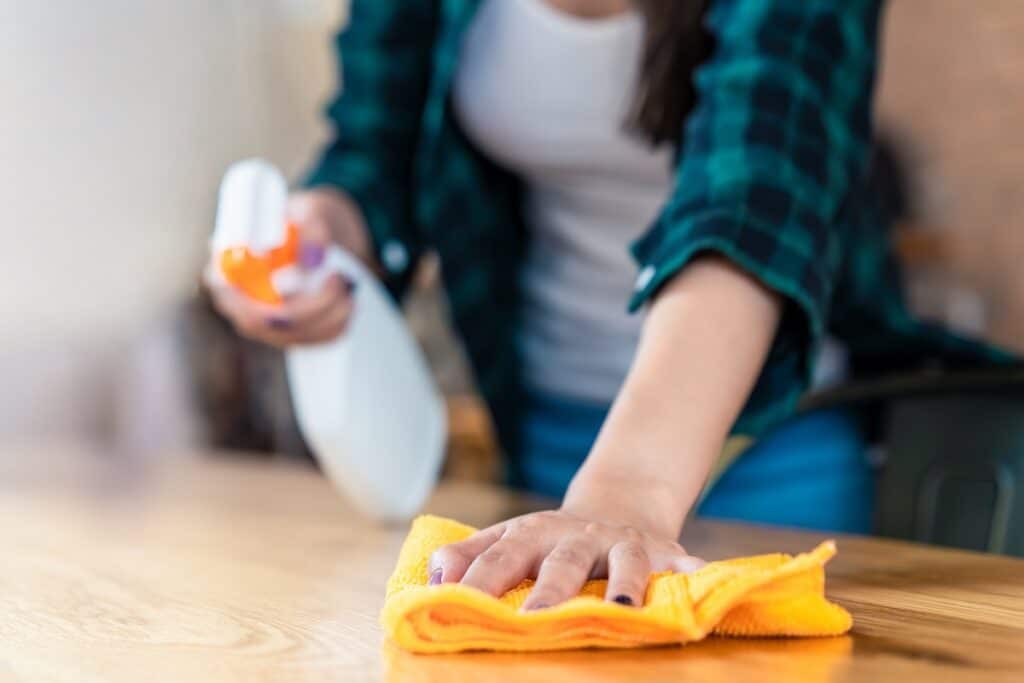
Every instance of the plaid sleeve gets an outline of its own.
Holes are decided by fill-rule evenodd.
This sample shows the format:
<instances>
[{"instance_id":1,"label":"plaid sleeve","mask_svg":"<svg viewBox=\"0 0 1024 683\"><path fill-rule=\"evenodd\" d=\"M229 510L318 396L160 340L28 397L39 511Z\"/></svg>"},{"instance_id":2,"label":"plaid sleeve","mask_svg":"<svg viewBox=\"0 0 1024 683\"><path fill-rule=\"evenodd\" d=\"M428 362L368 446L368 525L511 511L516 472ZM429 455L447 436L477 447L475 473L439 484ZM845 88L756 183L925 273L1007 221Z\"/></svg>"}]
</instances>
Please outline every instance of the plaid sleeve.
<instances>
[{"instance_id":1,"label":"plaid sleeve","mask_svg":"<svg viewBox=\"0 0 1024 683\"><path fill-rule=\"evenodd\" d=\"M871 100L875 69L879 0L718 0L708 16L708 27L717 42L712 56L694 75L698 101L687 122L674 193L652 229L632 246L641 269L630 308L637 309L696 255L712 251L722 254L784 296L787 310L766 366L735 430L753 434L789 413L810 379L813 353L826 328L829 304L846 239L841 226L844 204L865 175L870 143Z\"/></svg>"},{"instance_id":2,"label":"plaid sleeve","mask_svg":"<svg viewBox=\"0 0 1024 683\"><path fill-rule=\"evenodd\" d=\"M387 285L396 293L405 288L423 246L414 229L412 206L413 162L421 118L429 86L431 57L437 25L437 0L354 0L351 4L348 24L338 37L337 50L341 65L341 93L326 110L337 135L322 155L306 182L307 187L330 186L346 191L362 209L380 261L389 276Z\"/></svg>"}]
</instances>

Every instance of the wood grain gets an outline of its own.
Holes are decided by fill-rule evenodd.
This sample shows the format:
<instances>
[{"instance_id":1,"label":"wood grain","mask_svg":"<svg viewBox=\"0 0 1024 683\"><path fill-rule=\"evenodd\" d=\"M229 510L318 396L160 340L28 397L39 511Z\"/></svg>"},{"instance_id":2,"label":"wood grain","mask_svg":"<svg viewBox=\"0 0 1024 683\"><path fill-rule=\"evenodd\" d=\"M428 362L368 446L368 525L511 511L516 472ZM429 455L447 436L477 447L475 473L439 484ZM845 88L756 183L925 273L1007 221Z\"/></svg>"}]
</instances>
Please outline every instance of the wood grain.
<instances>
[{"instance_id":1,"label":"wood grain","mask_svg":"<svg viewBox=\"0 0 1024 683\"><path fill-rule=\"evenodd\" d=\"M687 647L627 652L576 652L541 655L412 656L385 646L377 620L385 581L406 530L375 527L355 517L321 477L301 466L238 458L186 455L157 464L128 464L73 446L0 451L0 681L414 681L680 681L985 680L1021 680L1024 675L1024 561L873 540L841 537L839 557L829 566L830 596L853 611L856 625L851 637L815 640L711 640ZM710 558L777 550L802 551L821 539L818 535L709 522L694 522L683 539L693 551ZM444 486L431 503L431 510L480 525L539 506L537 502L473 484Z\"/></svg>"}]
</instances>

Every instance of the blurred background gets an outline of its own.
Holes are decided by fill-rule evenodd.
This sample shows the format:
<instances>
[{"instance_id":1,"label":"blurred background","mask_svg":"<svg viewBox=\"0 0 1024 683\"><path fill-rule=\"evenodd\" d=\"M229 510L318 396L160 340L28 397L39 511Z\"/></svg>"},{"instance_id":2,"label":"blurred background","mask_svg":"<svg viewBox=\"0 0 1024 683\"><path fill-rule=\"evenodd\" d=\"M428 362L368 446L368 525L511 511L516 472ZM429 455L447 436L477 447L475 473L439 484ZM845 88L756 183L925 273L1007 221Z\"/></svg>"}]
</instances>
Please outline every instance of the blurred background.
<instances>
[{"instance_id":1,"label":"blurred background","mask_svg":"<svg viewBox=\"0 0 1024 683\"><path fill-rule=\"evenodd\" d=\"M336 78L330 40L344 13L337 0L177 0L172 3L126 0L30 2L2 0L0 4L0 82L4 83L0 127L0 200L7 208L0 261L6 293L0 300L0 367L6 386L0 411L0 434L7 439L65 435L110 438L117 421L115 391L127 354L148 335L152 337L183 300L194 295L210 229L219 178L230 162L254 154L270 158L294 176L304 167L326 132L318 113Z\"/></svg>"},{"instance_id":2,"label":"blurred background","mask_svg":"<svg viewBox=\"0 0 1024 683\"><path fill-rule=\"evenodd\" d=\"M337 84L331 38L346 16L343 0L47 0L0 0L0 201L2 220L0 331L0 437L7 442L83 438L131 452L155 451L204 440L203 425L189 409L190 379L177 342L183 304L195 297L220 176L232 160L263 155L298 178L328 133L319 112ZM879 128L905 174L906 216L896 236L914 307L919 313L1024 352L1024 199L1024 87L1024 1L894 0L888 3L878 104ZM487 425L471 394L458 349L444 327L434 264L426 264L410 312L454 407L455 447L463 452L450 466L471 473L487 472Z\"/></svg>"}]
</instances>

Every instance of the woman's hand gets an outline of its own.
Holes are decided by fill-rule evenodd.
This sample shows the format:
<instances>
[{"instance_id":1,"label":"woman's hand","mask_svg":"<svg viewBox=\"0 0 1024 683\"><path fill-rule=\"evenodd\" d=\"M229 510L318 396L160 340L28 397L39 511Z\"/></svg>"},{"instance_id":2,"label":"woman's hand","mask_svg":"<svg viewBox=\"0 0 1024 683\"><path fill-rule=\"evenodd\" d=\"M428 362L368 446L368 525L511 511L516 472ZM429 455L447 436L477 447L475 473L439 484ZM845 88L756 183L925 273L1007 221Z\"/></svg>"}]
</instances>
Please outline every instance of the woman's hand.
<instances>
[{"instance_id":1,"label":"woman's hand","mask_svg":"<svg viewBox=\"0 0 1024 683\"><path fill-rule=\"evenodd\" d=\"M216 309L229 320L241 335L280 348L301 344L311 344L329 341L344 332L352 310L352 284L338 274L328 279L321 291L297 294L286 299L282 305L274 306L253 300L230 285L207 278L207 284ZM288 203L288 219L299 228L301 243L300 259L302 267L312 270L321 266L327 246L336 243L374 268L369 236L358 208L346 195L326 187L294 194Z\"/></svg>"},{"instance_id":2,"label":"woman's hand","mask_svg":"<svg viewBox=\"0 0 1024 683\"><path fill-rule=\"evenodd\" d=\"M460 582L497 595L517 585L523 578L538 578L524 606L528 610L556 604L574 596L588 578L609 577L606 599L641 605L649 573L666 570L689 571L703 564L675 542L704 482L763 365L781 318L781 298L721 257L705 256L695 261L663 287L648 314L636 360L588 457L572 481L560 510L526 515L483 530L464 541L439 549L430 561L431 582Z\"/></svg>"},{"instance_id":3,"label":"woman's hand","mask_svg":"<svg viewBox=\"0 0 1024 683\"><path fill-rule=\"evenodd\" d=\"M704 564L690 555L672 538L623 523L597 520L593 515L584 516L563 508L559 510L527 514L482 530L465 540L439 549L430 557L430 584L459 582L498 596L517 585L525 578L536 578L536 583L523 605L524 610L544 609L573 598L589 578L609 578L605 599L626 605L642 605L650 573L668 570L690 572Z\"/></svg>"}]
</instances>

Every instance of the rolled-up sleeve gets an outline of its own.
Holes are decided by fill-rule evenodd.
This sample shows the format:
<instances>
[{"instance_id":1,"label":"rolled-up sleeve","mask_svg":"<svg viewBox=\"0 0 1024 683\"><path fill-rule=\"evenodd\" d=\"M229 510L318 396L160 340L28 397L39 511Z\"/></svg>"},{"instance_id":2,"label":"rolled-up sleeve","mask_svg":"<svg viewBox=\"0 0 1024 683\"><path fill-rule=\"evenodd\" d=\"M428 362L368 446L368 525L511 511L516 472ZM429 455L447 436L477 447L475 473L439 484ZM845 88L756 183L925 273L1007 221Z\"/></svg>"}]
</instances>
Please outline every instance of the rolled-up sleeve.
<instances>
[{"instance_id":1,"label":"rolled-up sleeve","mask_svg":"<svg viewBox=\"0 0 1024 683\"><path fill-rule=\"evenodd\" d=\"M429 82L437 23L437 0L404 0L397 2L374 0L353 0L348 23L337 39L341 76L341 94L328 106L328 115L335 128L335 139L328 145L306 181L306 186L328 186L348 192L362 210L380 261L388 276L387 284L398 294L407 282L422 247L413 218L413 165Z\"/></svg>"},{"instance_id":2,"label":"rolled-up sleeve","mask_svg":"<svg viewBox=\"0 0 1024 683\"><path fill-rule=\"evenodd\" d=\"M848 200L863 181L870 149L872 96L876 62L879 0L718 0L708 16L708 28L716 41L712 56L694 75L698 101L686 123L674 193L656 223L632 248L640 268L631 308L639 308L696 255L711 252L723 255L785 298L785 315L765 368L736 430L752 433L786 415L809 382L814 351L825 331L830 302L845 242L841 217Z\"/></svg>"}]
</instances>

